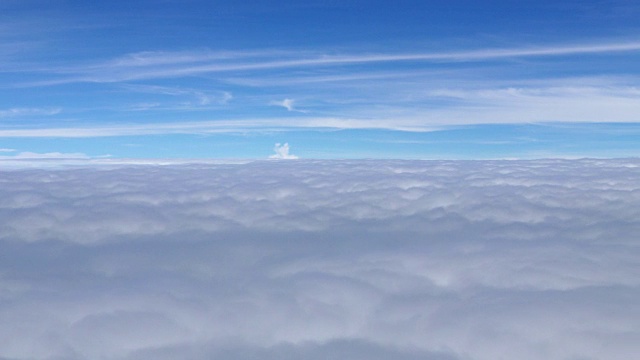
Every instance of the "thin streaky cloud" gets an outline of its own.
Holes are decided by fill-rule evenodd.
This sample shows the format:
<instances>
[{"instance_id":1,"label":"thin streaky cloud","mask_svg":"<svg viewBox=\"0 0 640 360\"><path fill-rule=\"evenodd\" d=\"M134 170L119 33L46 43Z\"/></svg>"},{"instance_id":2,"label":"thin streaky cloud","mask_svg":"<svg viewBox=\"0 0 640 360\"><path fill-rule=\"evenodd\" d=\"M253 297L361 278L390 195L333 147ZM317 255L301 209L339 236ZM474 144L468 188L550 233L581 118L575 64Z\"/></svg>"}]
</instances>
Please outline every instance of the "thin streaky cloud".
<instances>
[{"instance_id":1,"label":"thin streaky cloud","mask_svg":"<svg viewBox=\"0 0 640 360\"><path fill-rule=\"evenodd\" d=\"M47 116L59 114L63 110L59 108L11 108L9 109L0 110L0 118L18 117L25 116L42 115Z\"/></svg>"},{"instance_id":2,"label":"thin streaky cloud","mask_svg":"<svg viewBox=\"0 0 640 360\"><path fill-rule=\"evenodd\" d=\"M400 122L394 119L365 119L330 117L289 117L285 118L245 119L214 121L163 123L164 124L152 123L129 125L109 125L90 127L59 127L31 129L0 129L0 138L84 138L143 135L182 134L239 133L243 133L247 131L284 131L298 129L390 129L419 132L432 131L438 127L418 124L413 120L406 122Z\"/></svg>"},{"instance_id":3,"label":"thin streaky cloud","mask_svg":"<svg viewBox=\"0 0 640 360\"><path fill-rule=\"evenodd\" d=\"M569 123L635 123L640 112L640 92L637 88L625 86L604 88L588 86L545 87L541 88L520 88L514 87L466 90L441 88L425 92L418 100L442 99L456 102L456 106L434 109L423 106L408 107L391 103L384 107L379 106L372 109L359 107L344 110L340 116L309 116L225 119L205 121L191 121L164 123L126 124L109 124L91 127L58 127L22 129L10 128L0 129L0 137L9 138L30 137L81 138L142 135L231 133L270 131L284 131L300 129L381 129L414 132L427 132L449 127L465 125L543 123L558 121ZM276 105L286 107L280 100Z\"/></svg>"},{"instance_id":4,"label":"thin streaky cloud","mask_svg":"<svg viewBox=\"0 0 640 360\"><path fill-rule=\"evenodd\" d=\"M627 42L625 43L611 43L584 45L573 45L545 47L510 48L497 48L478 50L454 52L387 54L341 55L315 55L307 54L305 58L295 58L288 60L263 62L243 64L231 64L219 66L210 66L194 67L193 70L206 69L213 71L226 71L313 65L324 65L354 63L424 60L441 60L445 61L478 60L511 57L542 56L555 56L579 54L640 51L640 42ZM207 58L197 55L191 58L187 56L179 57L181 63L202 61ZM166 53L170 58L155 57L155 62L168 64L173 63L170 59L176 58L172 53ZM245 58L259 54L259 52L239 54L238 59ZM295 55L299 56L300 52L288 52L289 56ZM286 56L287 52L281 52L278 56ZM273 53L270 52L262 55L268 56Z\"/></svg>"},{"instance_id":5,"label":"thin streaky cloud","mask_svg":"<svg viewBox=\"0 0 640 360\"><path fill-rule=\"evenodd\" d=\"M155 53L151 59L136 60L136 54L126 55L120 59L101 64L63 69L51 69L54 73L72 75L77 75L66 78L18 84L18 86L38 86L57 85L76 82L97 82L108 83L146 79L190 76L199 74L262 70L316 66L332 66L390 62L424 61L443 62L456 62L494 60L509 58L549 56L560 56L640 51L640 42L622 42L585 45L560 45L547 47L497 48L478 50L451 52L405 53L393 54L315 55L305 54L302 58L298 51L282 52L277 58L290 57L284 60L271 60L270 51L259 57L260 52L250 53L246 57L241 54L232 62L220 61L206 63L207 55L163 53ZM122 61L131 56L133 60Z\"/></svg>"},{"instance_id":6,"label":"thin streaky cloud","mask_svg":"<svg viewBox=\"0 0 640 360\"><path fill-rule=\"evenodd\" d=\"M252 58L256 59L263 58L269 58L289 56L295 53L289 50L277 49L261 49L259 50L226 51L222 50L215 51L211 50L177 51L146 51L127 54L106 63L96 65L96 67L133 66L164 65L168 64L234 60ZM294 52L299 56L302 54L312 55L311 51L301 51Z\"/></svg>"},{"instance_id":7,"label":"thin streaky cloud","mask_svg":"<svg viewBox=\"0 0 640 360\"><path fill-rule=\"evenodd\" d=\"M313 75L285 77L280 76L264 77L251 76L243 77L230 77L223 79L226 83L245 86L260 87L291 86L308 84L349 82L373 80L380 80L404 78L421 78L429 76L452 76L460 73L460 70L432 70L428 71L422 70L417 71L392 71L369 72L350 72L347 74L325 75Z\"/></svg>"},{"instance_id":8,"label":"thin streaky cloud","mask_svg":"<svg viewBox=\"0 0 640 360\"><path fill-rule=\"evenodd\" d=\"M43 153L31 152L27 151L25 152L21 152L15 155L7 156L0 156L0 159L5 160L9 160L14 159L18 160L31 159L84 159L89 159L90 157L83 153L69 153L53 152ZM16 152L15 151L10 152Z\"/></svg>"},{"instance_id":9,"label":"thin streaky cloud","mask_svg":"<svg viewBox=\"0 0 640 360\"><path fill-rule=\"evenodd\" d=\"M228 91L203 90L186 87L166 86L135 84L121 84L121 88L125 90L142 93L155 94L179 97L188 97L195 98L197 104L202 106L212 104L210 103L224 104L228 103L234 96Z\"/></svg>"},{"instance_id":10,"label":"thin streaky cloud","mask_svg":"<svg viewBox=\"0 0 640 360\"><path fill-rule=\"evenodd\" d=\"M278 61L272 61L238 64L212 64L173 69L168 69L167 76L183 76L202 73L270 69L324 65L324 66L350 64L382 62L415 61L464 61L485 60L518 57L541 56L553 56L634 51L640 51L640 41L630 43L620 43L596 45L574 46L565 46L541 48L503 49L494 49L460 52L436 53L394 54L351 55L339 56L326 56ZM165 72L149 72L147 75L160 75Z\"/></svg>"}]
</instances>

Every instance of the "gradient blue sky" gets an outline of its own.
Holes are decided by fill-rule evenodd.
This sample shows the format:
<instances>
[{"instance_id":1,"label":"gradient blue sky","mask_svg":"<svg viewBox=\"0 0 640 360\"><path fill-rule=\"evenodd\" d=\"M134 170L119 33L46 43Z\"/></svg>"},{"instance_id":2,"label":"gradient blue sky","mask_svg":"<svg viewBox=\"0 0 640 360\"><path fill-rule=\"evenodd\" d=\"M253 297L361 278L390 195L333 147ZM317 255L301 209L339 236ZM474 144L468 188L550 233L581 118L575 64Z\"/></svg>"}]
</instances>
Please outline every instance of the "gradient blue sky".
<instances>
[{"instance_id":1,"label":"gradient blue sky","mask_svg":"<svg viewBox=\"0 0 640 360\"><path fill-rule=\"evenodd\" d=\"M627 157L640 155L640 5L635 1L332 1L210 1L190 0L89 2L85 1L0 0L0 158L62 157L161 158L266 158L273 154L274 143L289 143L290 153L302 158L452 158Z\"/></svg>"}]
</instances>

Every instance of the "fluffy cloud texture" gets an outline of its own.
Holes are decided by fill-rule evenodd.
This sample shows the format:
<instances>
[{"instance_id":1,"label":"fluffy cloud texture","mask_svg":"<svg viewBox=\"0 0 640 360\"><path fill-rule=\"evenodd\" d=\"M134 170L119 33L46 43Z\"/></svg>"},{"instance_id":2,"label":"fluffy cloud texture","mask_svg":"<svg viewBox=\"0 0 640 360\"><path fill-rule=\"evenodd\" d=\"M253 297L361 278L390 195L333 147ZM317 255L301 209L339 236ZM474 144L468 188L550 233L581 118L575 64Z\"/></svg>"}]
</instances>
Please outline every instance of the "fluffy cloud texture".
<instances>
[{"instance_id":1,"label":"fluffy cloud texture","mask_svg":"<svg viewBox=\"0 0 640 360\"><path fill-rule=\"evenodd\" d=\"M312 161L156 166L97 166L39 170L0 170L0 359L114 359L392 359L483 360L506 359L633 359L640 351L640 160L542 160L534 161Z\"/></svg>"},{"instance_id":2,"label":"fluffy cloud texture","mask_svg":"<svg viewBox=\"0 0 640 360\"><path fill-rule=\"evenodd\" d=\"M290 149L288 143L280 144L282 143L276 143L273 150L274 150L275 154L271 155L270 158L273 159L297 159L298 157L292 154L289 154Z\"/></svg>"}]
</instances>

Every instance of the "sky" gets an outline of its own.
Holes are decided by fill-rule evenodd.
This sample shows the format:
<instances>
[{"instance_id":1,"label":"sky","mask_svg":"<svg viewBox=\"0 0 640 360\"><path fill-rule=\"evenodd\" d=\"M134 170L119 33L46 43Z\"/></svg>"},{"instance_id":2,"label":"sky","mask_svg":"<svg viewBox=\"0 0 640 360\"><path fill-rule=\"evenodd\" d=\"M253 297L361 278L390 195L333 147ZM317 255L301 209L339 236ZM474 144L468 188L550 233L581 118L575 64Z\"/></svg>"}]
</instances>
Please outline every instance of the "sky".
<instances>
[{"instance_id":1,"label":"sky","mask_svg":"<svg viewBox=\"0 0 640 360\"><path fill-rule=\"evenodd\" d=\"M369 360L520 360L634 359L640 351L640 246L640 161L636 159L574 159L466 161L374 160L253 161L239 164L109 165L46 169L0 170L0 360L206 360L305 360L338 359Z\"/></svg>"},{"instance_id":2,"label":"sky","mask_svg":"<svg viewBox=\"0 0 640 360\"><path fill-rule=\"evenodd\" d=\"M329 0L287 1L115 0L98 3L68 0L0 0L0 159L68 158L83 159L265 159L269 158L332 159L380 158L385 159L622 158L640 155L640 24L640 4L630 0L568 1L391 1Z\"/></svg>"}]
</instances>

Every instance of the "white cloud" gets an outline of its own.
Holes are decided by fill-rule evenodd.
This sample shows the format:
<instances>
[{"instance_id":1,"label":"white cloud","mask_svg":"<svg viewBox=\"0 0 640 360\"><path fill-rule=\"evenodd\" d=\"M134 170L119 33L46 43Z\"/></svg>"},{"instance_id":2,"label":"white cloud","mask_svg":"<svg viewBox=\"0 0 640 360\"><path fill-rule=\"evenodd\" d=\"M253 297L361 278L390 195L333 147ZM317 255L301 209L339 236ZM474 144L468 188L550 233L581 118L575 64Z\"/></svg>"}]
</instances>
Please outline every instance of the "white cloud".
<instances>
[{"instance_id":1,"label":"white cloud","mask_svg":"<svg viewBox=\"0 0 640 360\"><path fill-rule=\"evenodd\" d=\"M95 122L93 127L70 121L16 124L0 129L0 137L72 137L119 136L182 133L197 134L215 132L259 132L307 128L324 129L385 129L407 131L426 131L449 126L484 124L519 124L561 122L637 123L640 106L637 77L626 74L613 74L607 69L588 73L571 71L577 78L562 77L572 65L573 58L540 67L548 70L531 72L524 64L511 58L528 57L531 63L544 62L543 57L582 54L614 54L620 51L639 51L640 43L611 41L598 44L574 44L543 47L527 46L504 49L488 49L432 52L371 54L367 53L333 54L296 50L216 53L211 51L193 52L162 52L136 53L98 64L76 66L51 72L52 82L118 83L117 88L146 95L114 99L113 109L158 112L167 111L158 117L149 116L117 123ZM158 78L182 78L189 86L152 85L129 81ZM266 104L281 107L298 116L294 119L283 112L280 116L263 118L257 110ZM438 62L436 68L408 66L371 66L376 62ZM233 89L235 97L229 92L208 89L189 77L198 75L217 80L206 83L221 89ZM68 113L103 116L104 109L77 109ZM222 107L230 110L224 113L208 112L210 121L203 121L203 114L195 111ZM0 116L15 116L19 113L29 114L29 109L7 109ZM321 67L323 71L300 71L299 67ZM224 76L210 77L207 73L224 72ZM305 109L312 109L317 116L307 116ZM257 93L246 86L256 86L263 89ZM167 110L190 110L179 115ZM461 61L473 62L462 67L458 66ZM63 129L71 124L76 124L74 128ZM39 72L40 79L48 76Z\"/></svg>"},{"instance_id":2,"label":"white cloud","mask_svg":"<svg viewBox=\"0 0 640 360\"><path fill-rule=\"evenodd\" d=\"M85 154L81 153L67 153L53 152L45 153L25 152L21 152L15 156L15 158L22 159L86 159L90 158Z\"/></svg>"},{"instance_id":3,"label":"white cloud","mask_svg":"<svg viewBox=\"0 0 640 360\"><path fill-rule=\"evenodd\" d=\"M284 108L288 111L292 111L300 113L307 113L307 111L298 109L295 105L295 100L287 98L283 99L285 100L279 101L273 101L269 103L270 105L283 107Z\"/></svg>"},{"instance_id":4,"label":"white cloud","mask_svg":"<svg viewBox=\"0 0 640 360\"><path fill-rule=\"evenodd\" d=\"M429 88L422 85L427 80L421 79L415 83L396 85L391 81L369 86L361 86L351 103L327 103L327 107L340 109L338 116L308 116L301 110L297 109L292 98L270 104L292 110L298 116L266 117L233 117L207 121L191 121L187 119L177 122L118 124L104 124L91 126L67 127L49 125L24 127L14 126L0 129L0 137L49 137L72 138L170 134L196 134L262 131L283 131L301 129L382 129L421 132L437 130L454 126L484 124L577 123L636 123L640 107L640 89L618 79L564 79L558 79L525 83L518 86L511 86L500 83L485 87L460 80L460 87L454 88L439 84ZM157 110L171 108L160 103L139 103L132 110ZM219 104L227 103L232 98L232 94L222 93L217 95ZM325 89L328 99L337 102L335 95L330 95L331 89ZM374 100L378 105L374 107L369 105ZM181 105L180 109L187 109L189 105Z\"/></svg>"},{"instance_id":5,"label":"white cloud","mask_svg":"<svg viewBox=\"0 0 640 360\"><path fill-rule=\"evenodd\" d=\"M0 110L0 118L18 117L29 116L49 116L59 114L62 110L58 108L46 108L48 109L40 108L11 108L9 109Z\"/></svg>"},{"instance_id":6,"label":"white cloud","mask_svg":"<svg viewBox=\"0 0 640 360\"><path fill-rule=\"evenodd\" d=\"M289 144L287 143L282 144L278 143L276 143L274 147L275 154L271 155L270 158L273 159L297 159L298 157L292 154L289 154Z\"/></svg>"},{"instance_id":7,"label":"white cloud","mask_svg":"<svg viewBox=\"0 0 640 360\"><path fill-rule=\"evenodd\" d=\"M155 110L190 110L215 107L217 105L226 105L233 99L233 95L227 91L216 91L204 90L193 88L135 84L124 84L119 87L127 91L156 95L152 99L162 101L145 102L129 106L128 109L136 111Z\"/></svg>"},{"instance_id":8,"label":"white cloud","mask_svg":"<svg viewBox=\"0 0 640 360\"><path fill-rule=\"evenodd\" d=\"M4 153L16 153L7 155L0 155L0 165L6 168L50 168L63 167L69 165L73 166L84 165L97 161L106 160L112 155L102 155L95 157L91 157L83 153L72 153L50 152L46 153L26 152L17 152L17 150L7 151Z\"/></svg>"},{"instance_id":9,"label":"white cloud","mask_svg":"<svg viewBox=\"0 0 640 360\"><path fill-rule=\"evenodd\" d=\"M9 156L0 156L0 160L14 159L18 160L35 159L35 160L40 159L89 159L90 157L85 154L81 153L70 153L50 152L46 153L26 152L21 152L17 154ZM9 149L2 149L2 152L15 152L15 150Z\"/></svg>"},{"instance_id":10,"label":"white cloud","mask_svg":"<svg viewBox=\"0 0 640 360\"><path fill-rule=\"evenodd\" d=\"M294 109L293 104L294 106L294 100L290 99L285 99L279 104L284 107L289 111L293 111Z\"/></svg>"},{"instance_id":11,"label":"white cloud","mask_svg":"<svg viewBox=\"0 0 640 360\"><path fill-rule=\"evenodd\" d=\"M138 166L130 164L48 170L0 171L0 344L0 359L204 359L208 358L265 359L384 359L491 360L502 357L512 359L630 359L640 351L640 304L640 258L637 235L640 229L640 160L448 161L317 161L184 164L173 166Z\"/></svg>"},{"instance_id":12,"label":"white cloud","mask_svg":"<svg viewBox=\"0 0 640 360\"><path fill-rule=\"evenodd\" d=\"M165 78L213 73L268 70L273 69L290 69L304 67L353 65L374 63L415 61L436 62L484 61L514 58L543 57L588 54L607 54L625 52L634 52L640 50L640 42L628 42L610 41L601 43L585 44L559 44L551 46L534 46L511 48L492 48L463 51L402 53L357 54L331 55L301 51L273 51L223 52L217 53L209 51L199 52L150 52L129 54L117 59L87 66L76 66L62 72L71 74L68 78L27 84L23 86L42 86L78 82L103 82L107 83L146 79Z\"/></svg>"},{"instance_id":13,"label":"white cloud","mask_svg":"<svg viewBox=\"0 0 640 360\"><path fill-rule=\"evenodd\" d=\"M221 99L218 101L222 104L226 104L228 103L234 98L231 92L225 91L222 93Z\"/></svg>"},{"instance_id":14,"label":"white cloud","mask_svg":"<svg viewBox=\"0 0 640 360\"><path fill-rule=\"evenodd\" d=\"M414 119L399 120L394 122L393 119L364 119L333 117L290 117L282 118L265 118L227 119L212 121L203 121L163 123L119 124L85 127L43 127L36 129L0 129L0 137L10 138L15 137L36 138L40 137L63 138L82 138L141 135L170 134L198 134L221 133L242 133L254 130L284 131L303 128L325 129L329 128L346 129L357 129L361 128L374 129L392 129L410 131L433 131L437 127L422 124Z\"/></svg>"},{"instance_id":15,"label":"white cloud","mask_svg":"<svg viewBox=\"0 0 640 360\"><path fill-rule=\"evenodd\" d=\"M11 152L15 152L18 150L7 148L0 148L0 152L6 153Z\"/></svg>"},{"instance_id":16,"label":"white cloud","mask_svg":"<svg viewBox=\"0 0 640 360\"><path fill-rule=\"evenodd\" d=\"M283 107L289 111L294 111L294 100L292 99L287 98L281 101L272 101L270 104L272 105L279 106Z\"/></svg>"},{"instance_id":17,"label":"white cloud","mask_svg":"<svg viewBox=\"0 0 640 360\"><path fill-rule=\"evenodd\" d=\"M471 90L463 89L447 90L443 89L430 92L431 96L459 100L459 106L428 114L428 117L440 117L450 123L455 123L455 118L464 119L458 123L516 123L561 121L566 122L633 122L640 110L640 90L635 87L617 87L566 86L562 87L532 88L509 87L509 88Z\"/></svg>"}]
</instances>

